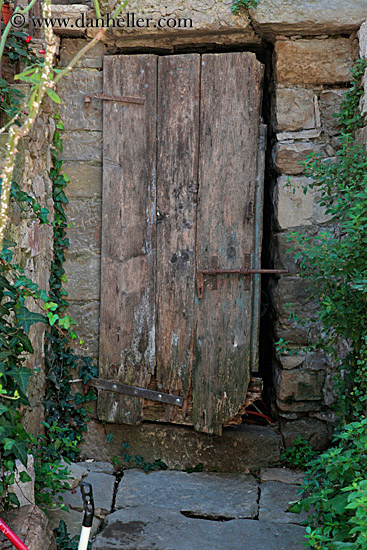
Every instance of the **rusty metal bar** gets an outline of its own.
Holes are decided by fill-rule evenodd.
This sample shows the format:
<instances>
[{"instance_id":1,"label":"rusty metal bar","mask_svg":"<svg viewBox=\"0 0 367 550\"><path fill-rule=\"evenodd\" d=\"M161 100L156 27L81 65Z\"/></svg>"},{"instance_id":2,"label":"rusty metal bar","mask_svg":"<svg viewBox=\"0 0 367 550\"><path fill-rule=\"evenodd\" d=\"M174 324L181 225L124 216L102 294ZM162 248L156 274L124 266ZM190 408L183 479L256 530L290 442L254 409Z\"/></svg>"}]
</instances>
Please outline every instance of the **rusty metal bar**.
<instances>
[{"instance_id":1,"label":"rusty metal bar","mask_svg":"<svg viewBox=\"0 0 367 550\"><path fill-rule=\"evenodd\" d=\"M133 104L137 104L141 105L145 104L145 99L143 98L134 97L126 96L113 96L101 93L96 93L98 94L91 94L85 97L85 103L87 108L91 102L91 98L95 98L110 101L114 101L124 103Z\"/></svg>"},{"instance_id":2,"label":"rusty metal bar","mask_svg":"<svg viewBox=\"0 0 367 550\"><path fill-rule=\"evenodd\" d=\"M215 276L220 275L233 274L237 274L246 276L260 274L286 274L290 272L288 270L280 269L255 269L243 268L241 269L205 269L197 270L197 294L199 299L203 298L204 286L204 275Z\"/></svg>"},{"instance_id":3,"label":"rusty metal bar","mask_svg":"<svg viewBox=\"0 0 367 550\"><path fill-rule=\"evenodd\" d=\"M144 388L132 386L108 380L98 379L91 379L87 383L95 388L109 391L147 399L149 400L162 402L181 407L183 406L184 400L182 396L173 395Z\"/></svg>"},{"instance_id":4,"label":"rusty metal bar","mask_svg":"<svg viewBox=\"0 0 367 550\"><path fill-rule=\"evenodd\" d=\"M245 275L258 274L277 274L288 273L288 270L280 269L228 269L230 270L222 269L208 269L204 270L198 270L198 274L200 273L209 275L230 274L241 274Z\"/></svg>"}]
</instances>

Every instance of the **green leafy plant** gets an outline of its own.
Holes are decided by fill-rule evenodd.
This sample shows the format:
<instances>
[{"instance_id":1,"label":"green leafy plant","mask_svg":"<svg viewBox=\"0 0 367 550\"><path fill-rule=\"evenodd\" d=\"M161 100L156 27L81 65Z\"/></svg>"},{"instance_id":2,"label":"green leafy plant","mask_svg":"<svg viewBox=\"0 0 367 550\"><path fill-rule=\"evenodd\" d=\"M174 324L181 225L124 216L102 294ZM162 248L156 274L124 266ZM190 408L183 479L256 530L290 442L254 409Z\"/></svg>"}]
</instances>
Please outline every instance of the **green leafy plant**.
<instances>
[{"instance_id":1,"label":"green leafy plant","mask_svg":"<svg viewBox=\"0 0 367 550\"><path fill-rule=\"evenodd\" d=\"M320 550L364 550L367 546L367 319L367 154L365 149L357 145L354 133L364 124L358 108L363 91L361 81L367 65L366 59L356 62L351 89L346 94L338 117L343 127L336 163L326 162L315 155L308 158L305 163L305 175L311 177L312 181L308 188L316 190L320 198L318 202L330 219L329 227L316 236L310 237L294 232L288 240L293 241L301 276L309 280L313 295L317 301L318 317L322 327L322 336L315 346L326 351L339 369L336 381L337 398L335 406L340 426L332 447L309 462L303 490L303 499L290 509L294 512L305 510L311 512L306 532L308 547ZM338 352L339 341L347 342L349 350L341 358Z\"/></svg>"},{"instance_id":2,"label":"green leafy plant","mask_svg":"<svg viewBox=\"0 0 367 550\"><path fill-rule=\"evenodd\" d=\"M334 446L320 455L311 462L302 487L304 498L289 509L293 512L304 510L313 512L308 521L306 537L310 547L319 550L365 550L367 543L367 481L366 477L367 463L367 418L358 422L354 422L345 426L334 438Z\"/></svg>"},{"instance_id":3,"label":"green leafy plant","mask_svg":"<svg viewBox=\"0 0 367 550\"><path fill-rule=\"evenodd\" d=\"M61 520L58 527L53 530L55 537L58 550L77 550L79 545L79 537L75 536L71 538L67 530L67 526L63 520ZM90 541L88 544L88 550L89 550L93 547Z\"/></svg>"},{"instance_id":4,"label":"green leafy plant","mask_svg":"<svg viewBox=\"0 0 367 550\"><path fill-rule=\"evenodd\" d=\"M125 451L121 459L117 456L113 457L112 461L115 467L120 467L123 463L128 464L131 468L135 467L136 468L142 469L147 473L151 471L158 470L167 470L168 467L162 460L158 459L153 462L149 462L145 460L142 456L138 455L132 456ZM129 450L130 446L128 441L122 442L122 447L124 451Z\"/></svg>"},{"instance_id":5,"label":"green leafy plant","mask_svg":"<svg viewBox=\"0 0 367 550\"><path fill-rule=\"evenodd\" d=\"M250 8L256 8L258 4L259 0L236 0L232 3L231 8L231 10L234 14L238 15L240 12L241 8L248 10Z\"/></svg>"},{"instance_id":6,"label":"green leafy plant","mask_svg":"<svg viewBox=\"0 0 367 550\"><path fill-rule=\"evenodd\" d=\"M309 463L314 457L316 453L307 441L300 436L294 442L293 446L286 449L281 456L282 463L286 466L297 469L306 470Z\"/></svg>"}]
</instances>

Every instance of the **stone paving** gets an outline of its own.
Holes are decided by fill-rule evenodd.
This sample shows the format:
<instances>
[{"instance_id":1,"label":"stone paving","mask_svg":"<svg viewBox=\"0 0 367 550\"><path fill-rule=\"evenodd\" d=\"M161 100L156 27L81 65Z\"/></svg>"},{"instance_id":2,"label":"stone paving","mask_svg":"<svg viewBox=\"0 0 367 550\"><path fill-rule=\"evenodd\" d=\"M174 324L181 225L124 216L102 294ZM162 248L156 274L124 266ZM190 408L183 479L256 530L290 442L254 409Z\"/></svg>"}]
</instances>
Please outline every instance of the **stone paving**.
<instances>
[{"instance_id":1,"label":"stone paving","mask_svg":"<svg viewBox=\"0 0 367 550\"><path fill-rule=\"evenodd\" d=\"M302 478L295 472L278 468L261 469L258 477L249 474L197 473L190 474L179 471L159 471L148 473L135 469L128 470L116 477L111 464L103 462L84 462L74 466L73 473L77 481L83 480L92 483L96 510L93 528L93 550L293 550L302 549L303 527L299 525L305 517L288 511L290 501L296 500ZM51 519L52 527L58 524L59 519L64 519L71 534L79 534L83 515L80 490L75 488L63 496L70 512L54 511Z\"/></svg>"}]
</instances>

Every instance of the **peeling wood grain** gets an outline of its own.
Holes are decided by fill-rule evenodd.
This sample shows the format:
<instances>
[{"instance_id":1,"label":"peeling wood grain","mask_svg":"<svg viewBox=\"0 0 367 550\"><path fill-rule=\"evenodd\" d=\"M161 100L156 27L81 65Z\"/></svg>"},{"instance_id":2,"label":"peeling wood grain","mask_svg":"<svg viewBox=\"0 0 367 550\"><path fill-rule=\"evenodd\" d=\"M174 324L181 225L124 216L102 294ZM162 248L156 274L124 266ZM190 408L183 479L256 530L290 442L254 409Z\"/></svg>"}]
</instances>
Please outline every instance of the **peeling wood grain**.
<instances>
[{"instance_id":1,"label":"peeling wood grain","mask_svg":"<svg viewBox=\"0 0 367 550\"><path fill-rule=\"evenodd\" d=\"M158 389L187 397L191 383L190 358L192 351L195 277L195 244L199 134L200 55L196 54L159 57L158 67L157 196L157 332L157 375ZM182 410L167 406L165 420L169 422L182 417Z\"/></svg>"},{"instance_id":2,"label":"peeling wood grain","mask_svg":"<svg viewBox=\"0 0 367 550\"><path fill-rule=\"evenodd\" d=\"M156 101L157 60L155 55L104 57L104 92L111 95L145 97L145 105L125 105L108 101L103 106L104 151L103 180L102 236L101 301L100 372L101 378L112 379L127 384L146 387L155 369L155 237L156 191ZM98 402L98 416L102 420L132 424L142 420L142 399L116 395L104 392Z\"/></svg>"},{"instance_id":3,"label":"peeling wood grain","mask_svg":"<svg viewBox=\"0 0 367 550\"><path fill-rule=\"evenodd\" d=\"M261 104L262 66L251 53L231 53L227 54L207 54L202 56L201 91L199 180L199 199L197 229L197 269L210 269L214 258L218 258L219 269L237 269L243 267L245 254L252 253L254 224L254 218L248 215L248 205L255 202L255 192L258 134ZM202 300L196 300L197 322L195 349L196 354L193 387L194 408L193 413L195 430L221 435L223 423L236 413L245 400L249 376L251 312L251 289L247 291L243 276L221 275L217 277L217 290L206 289Z\"/></svg>"}]
</instances>

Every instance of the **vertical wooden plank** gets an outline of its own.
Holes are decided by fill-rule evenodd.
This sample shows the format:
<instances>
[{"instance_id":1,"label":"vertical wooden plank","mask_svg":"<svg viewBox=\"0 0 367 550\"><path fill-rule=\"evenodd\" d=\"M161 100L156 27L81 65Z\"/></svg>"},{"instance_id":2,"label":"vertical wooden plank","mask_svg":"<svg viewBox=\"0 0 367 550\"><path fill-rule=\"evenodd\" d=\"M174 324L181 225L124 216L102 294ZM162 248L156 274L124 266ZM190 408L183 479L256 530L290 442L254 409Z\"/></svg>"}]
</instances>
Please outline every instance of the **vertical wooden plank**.
<instances>
[{"instance_id":1,"label":"vertical wooden plank","mask_svg":"<svg viewBox=\"0 0 367 550\"><path fill-rule=\"evenodd\" d=\"M147 387L154 372L155 362L155 288L154 281L155 259L156 189L156 115L157 59L154 55L104 57L104 93L115 96L132 96L145 98L145 105L127 104L110 101L104 101L103 127L104 135L103 167L102 247L100 337L100 377L132 385ZM137 423L142 419L142 399L102 391L98 401L98 418L112 422Z\"/></svg>"},{"instance_id":2,"label":"vertical wooden plank","mask_svg":"<svg viewBox=\"0 0 367 550\"><path fill-rule=\"evenodd\" d=\"M254 233L254 210L258 136L261 101L262 66L251 53L226 53L202 55L199 178L199 198L197 232L197 269L207 269L216 265L223 269L243 268L246 254L252 253ZM245 400L249 377L251 318L251 289L247 280L242 275L217 275L216 289L212 289L214 281L212 277L207 277L203 298L197 301L197 327L195 348L196 360L194 375L194 395L193 416L195 429L204 432L220 434L224 422L236 413Z\"/></svg>"},{"instance_id":3,"label":"vertical wooden plank","mask_svg":"<svg viewBox=\"0 0 367 550\"><path fill-rule=\"evenodd\" d=\"M157 377L158 389L187 397L191 389L194 299L195 279L195 246L199 125L200 65L200 54L160 57L158 64L158 133L157 182ZM182 409L166 406L166 420L182 418ZM187 414L187 401L183 412Z\"/></svg>"}]
</instances>

